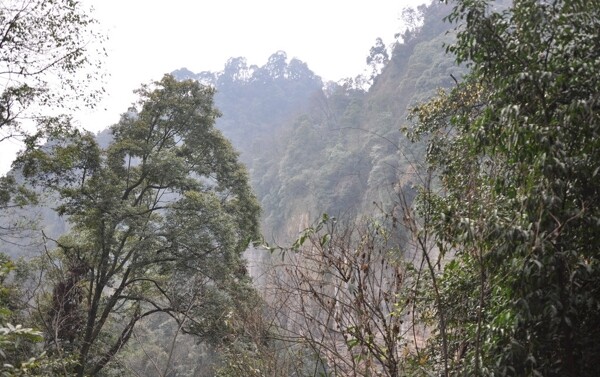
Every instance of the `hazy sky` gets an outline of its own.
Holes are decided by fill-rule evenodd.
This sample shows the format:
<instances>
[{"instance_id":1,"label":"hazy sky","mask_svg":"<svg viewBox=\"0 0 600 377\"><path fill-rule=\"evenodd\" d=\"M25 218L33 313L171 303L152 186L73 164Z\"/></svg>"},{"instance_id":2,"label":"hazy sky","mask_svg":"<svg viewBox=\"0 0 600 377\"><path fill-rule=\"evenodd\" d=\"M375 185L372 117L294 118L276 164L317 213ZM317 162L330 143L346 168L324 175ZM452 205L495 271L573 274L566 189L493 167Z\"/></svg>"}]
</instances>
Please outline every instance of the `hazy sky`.
<instances>
[{"instance_id":1,"label":"hazy sky","mask_svg":"<svg viewBox=\"0 0 600 377\"><path fill-rule=\"evenodd\" d=\"M424 0L310 0L296 1L274 0L207 0L203 1L181 0L160 1L152 0L82 0L86 4L95 8L94 15L99 20L101 29L109 38L105 45L109 56L105 58L104 69L109 74L104 83L107 95L94 111L86 110L74 115L76 120L82 127L95 131L103 129L118 121L119 117L136 98L132 91L141 84L160 79L164 74L185 66L193 72L222 70L228 58L242 56L247 58L249 64L263 65L271 54L279 50L287 52L289 58L296 57L307 63L312 70L326 80L335 80L360 74L366 65L365 59L376 38L381 36L386 44L392 43L394 34L402 29L400 17L403 8L420 4ZM11 158L8 152L16 148L3 143L0 172L4 173L9 166Z\"/></svg>"}]
</instances>

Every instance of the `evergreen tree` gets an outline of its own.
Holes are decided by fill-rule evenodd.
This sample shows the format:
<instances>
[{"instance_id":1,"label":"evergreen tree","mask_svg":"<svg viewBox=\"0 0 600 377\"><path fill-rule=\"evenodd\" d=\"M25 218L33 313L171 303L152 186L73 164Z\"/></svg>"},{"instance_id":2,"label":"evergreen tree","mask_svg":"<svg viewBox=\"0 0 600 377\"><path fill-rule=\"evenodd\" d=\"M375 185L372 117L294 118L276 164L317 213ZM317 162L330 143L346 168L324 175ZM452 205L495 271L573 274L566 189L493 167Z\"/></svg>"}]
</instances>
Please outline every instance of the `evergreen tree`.
<instances>
[{"instance_id":1,"label":"evergreen tree","mask_svg":"<svg viewBox=\"0 0 600 377\"><path fill-rule=\"evenodd\" d=\"M444 193L437 195L425 190L420 203L422 213L442 255L454 256L438 283L441 301L435 306L440 319L443 314L446 323L434 340L439 340L447 374L465 375L562 376L595 376L600 350L598 341L600 325L600 220L600 138L600 95L600 3L596 1L549 1L525 0L507 4L494 4L484 0L458 1L448 19L459 24L456 43L448 47L459 63L470 65L471 73L449 93L444 92L414 110L416 133L427 138L429 167L437 172Z\"/></svg>"},{"instance_id":2,"label":"evergreen tree","mask_svg":"<svg viewBox=\"0 0 600 377\"><path fill-rule=\"evenodd\" d=\"M146 317L160 313L169 315L180 324L183 331L196 334L201 340L219 342L230 330L228 319L250 294L251 289L241 254L252 239L257 239L259 208L249 187L247 175L230 144L213 125L218 114L212 103L214 90L191 81L178 82L169 75L162 80L139 90L140 100L112 129L113 141L106 149L99 148L92 135L76 133L53 135L47 147L32 147L21 155L18 161L25 175L58 195L62 201L57 212L67 216L73 230L56 241L57 248L49 254L50 268L46 275L53 287L44 322L49 351L76 355L78 363L73 372L77 375L96 375L108 364L131 337L137 322Z\"/></svg>"}]
</instances>

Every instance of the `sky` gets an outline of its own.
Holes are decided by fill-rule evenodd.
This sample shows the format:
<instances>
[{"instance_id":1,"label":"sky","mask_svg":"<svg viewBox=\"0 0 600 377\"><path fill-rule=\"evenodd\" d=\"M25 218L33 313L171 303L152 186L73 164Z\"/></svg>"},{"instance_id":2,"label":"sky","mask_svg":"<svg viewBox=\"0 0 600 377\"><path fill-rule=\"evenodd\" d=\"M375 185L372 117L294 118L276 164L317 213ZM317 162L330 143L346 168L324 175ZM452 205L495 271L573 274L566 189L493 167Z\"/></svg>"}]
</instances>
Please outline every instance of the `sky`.
<instances>
[{"instance_id":1,"label":"sky","mask_svg":"<svg viewBox=\"0 0 600 377\"><path fill-rule=\"evenodd\" d=\"M85 109L73 114L76 124L95 133L114 124L136 98L132 91L141 85L159 79L166 73L185 67L194 72L222 70L227 60L232 57L246 56L249 64L264 65L270 55L280 50L285 51L290 59L295 57L307 63L310 69L325 80L336 80L361 74L366 65L365 60L370 48L380 36L387 45L394 41L394 34L402 30L401 12L404 8L418 6L424 0L309 0L297 1L275 0L206 0L202 1L182 0L159 1L155 0L82 0L85 6L93 8L92 15L99 21L98 29L109 38L104 44L107 54L103 59L103 71L106 75L102 83L107 93L93 110ZM1 147L0 173L6 173L18 145L2 143Z\"/></svg>"}]
</instances>

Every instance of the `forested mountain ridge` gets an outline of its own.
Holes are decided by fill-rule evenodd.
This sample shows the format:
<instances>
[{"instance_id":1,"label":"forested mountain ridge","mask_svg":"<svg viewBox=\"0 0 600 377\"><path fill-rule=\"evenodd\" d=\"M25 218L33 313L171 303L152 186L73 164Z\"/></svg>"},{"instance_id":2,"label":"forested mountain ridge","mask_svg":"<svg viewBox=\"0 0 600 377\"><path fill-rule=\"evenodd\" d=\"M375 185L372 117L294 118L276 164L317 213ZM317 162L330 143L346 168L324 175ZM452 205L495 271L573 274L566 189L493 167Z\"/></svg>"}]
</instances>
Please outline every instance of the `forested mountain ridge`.
<instances>
[{"instance_id":1,"label":"forested mountain ridge","mask_svg":"<svg viewBox=\"0 0 600 377\"><path fill-rule=\"evenodd\" d=\"M323 213L353 217L374 211L373 203L388 205L395 195L395 185L410 183L412 168L406 156L418 163L418 148L407 142L400 129L406 125L407 109L433 93L437 88L452 85L452 75L459 78L462 69L456 67L450 57L444 54L443 45L452 39L447 33L448 25L441 21L450 8L441 3L413 10L413 24L402 34L402 42L391 45L391 59L386 56L377 60L385 62L381 73L372 77L372 85L366 90L355 84L368 79L360 77L325 83L302 62L294 57L288 63L286 53L279 51L272 55L264 66L249 65L243 57L231 58L220 73L206 72L194 73L184 68L172 72L178 79L193 79L216 88L215 102L223 115L217 121L217 126L231 140L249 169L253 186L261 202L265 236L288 239ZM376 60L374 56L367 56L366 62Z\"/></svg>"},{"instance_id":2,"label":"forested mountain ridge","mask_svg":"<svg viewBox=\"0 0 600 377\"><path fill-rule=\"evenodd\" d=\"M246 59L241 57L230 58L221 72L202 72L195 74L186 69L179 69L172 73L178 79L193 79L203 84L212 86L216 89L215 102L222 115L218 121L218 126L240 151L246 163L251 164L253 155L260 154L263 148L273 141L278 129L295 115L304 111L310 97L320 90L323 84L320 78L309 69L306 63L294 58L289 61L285 52L279 51L272 54L265 65L259 67L255 65L248 66Z\"/></svg>"},{"instance_id":3,"label":"forested mountain ridge","mask_svg":"<svg viewBox=\"0 0 600 377\"><path fill-rule=\"evenodd\" d=\"M440 20L450 9L441 3L413 10L413 23L402 36L402 43L392 44L390 56L379 60L381 73L371 78L372 84L366 92L357 83L369 80L364 77L351 78L337 82L325 82L303 62L296 58L289 59L284 51L275 52L263 66L249 65L244 57L230 58L222 71L194 73L184 68L174 71L173 76L180 80L191 79L215 88L214 102L221 115L217 118L216 125L233 144L249 171L253 187L261 201L264 232L267 238L290 239L303 227L324 213L353 216L373 212L373 202L379 205L392 200L396 185L409 183L412 166L402 164L419 161L419 149L407 142L400 129L405 125L408 107L434 93L437 87L452 85L451 75L459 76L460 69L456 68L441 46L452 38L445 33L449 26ZM55 237L66 229L62 220L46 209L39 209L45 219L42 223L48 236ZM111 140L110 131L98 133L98 142L105 147ZM11 256L19 254L15 247L7 245L6 249ZM367 61L376 59L366 53Z\"/></svg>"},{"instance_id":4,"label":"forested mountain ridge","mask_svg":"<svg viewBox=\"0 0 600 377\"><path fill-rule=\"evenodd\" d=\"M373 202L389 204L396 194L397 182L409 182L399 163L399 156L408 146L400 132L408 105L425 95L415 82L432 92L437 84L422 84L414 74L423 66L435 61L448 59L440 53L431 58L427 49L439 49L444 38L440 18L444 5L436 5L420 9L425 12L422 26L407 31L404 43L396 45L381 74L373 78L373 84L367 92L350 80L326 84L299 59L288 60L285 52L275 52L263 67L248 66L244 58L230 58L222 72L194 74L182 68L173 74L180 82L191 79L216 90L214 94L216 125L240 153L240 158L248 167L252 184L262 208L263 231L265 239L288 242L323 213L352 218L373 212ZM179 334L185 321L177 325L170 324L168 315L143 321L132 310L148 309L134 299L127 313L119 313L130 325L118 320L104 323L112 306L120 299L113 295L107 307L99 296L95 298L104 312L98 325L93 322L87 328L84 339L77 339L73 328L50 323L61 320L60 298L56 298L59 307L48 312L50 316L37 318L52 332L55 352L68 352L79 344L96 342L99 336L112 340L114 347L87 348L76 356L80 365L60 366L78 373L96 373L105 368L126 372L120 366L109 362L119 343L128 341L134 327L145 342L133 341L123 357L127 366L153 374L151 365L160 359L169 369L169 361L161 359L168 348L182 365L192 365L198 352L209 365L218 365L219 359L206 344L192 347L193 339ZM131 148L136 137L136 111L125 113L119 125L97 135L96 140L86 138L72 150L67 145L80 136L73 135L47 146L49 152L57 146L59 152L48 159L57 165L39 165L38 169L59 169L45 174L63 175L61 155L88 168L67 173L95 174L126 177L129 170L143 178L145 168L150 175L171 173L173 169L161 169L172 156L166 154L141 166L144 147L136 147L124 155L117 148ZM83 191L78 193L65 186L60 193L76 207L62 203L41 204L43 239L33 244L29 256L44 247L53 248L57 241L60 246L57 250L46 250L36 263L52 263L54 258L65 258L63 262L70 269L62 274L52 266L44 267L57 274L56 285L63 287L80 286L87 278L78 264L88 265L93 254L85 254L88 246L74 234L100 234L106 230L93 229L95 220L85 220L73 230L73 217L69 226L48 207L59 207L62 215L93 216L80 206L89 203L85 197L88 184L99 188L103 178L82 178ZM141 240L148 236L148 245L156 243L158 253L166 236L149 234L147 227L137 220L125 226L137 206L147 204L141 199L120 208L109 205L106 210L112 211L108 225L115 238L111 243L126 242L119 247L137 254L129 247L127 229L139 229ZM231 301L246 286L241 283L225 293L214 292L205 285L206 303L216 317L205 319L212 332L222 320L219 312L243 307L247 303ZM131 162L126 171L112 162L107 166L97 165L104 160L90 157L95 152L109 154L115 161L129 154ZM111 289L118 276L105 281L100 268L95 284ZM164 342L160 337L178 339L191 353ZM15 256L22 255L23 247L19 243L3 247ZM74 312L66 314L70 322L82 324L85 318ZM135 272L141 276L125 278L123 285L134 286L145 272ZM117 126L125 130L125 143L112 135ZM90 155L68 155L81 147L89 149ZM429 30L433 24L437 29L425 38L418 38L422 30ZM150 182L139 198L161 185ZM39 300L61 293L49 290L41 294ZM211 366L197 365L187 371L206 371ZM139 299L159 305L151 296L153 292L145 287L150 296ZM242 279L243 269L231 272L235 279ZM130 263L118 261L124 251L115 251L115 263ZM227 268L239 262L233 257L228 257ZM160 273L154 284L167 283ZM178 308L181 319L188 316L184 308ZM145 91L151 101L160 94ZM69 250L80 250L73 261ZM182 199L195 203L198 198L191 196ZM446 77L448 72L433 71L440 77ZM101 194L115 199L114 193L107 191ZM159 204L148 207L160 213ZM215 295L221 295L221 301L211 301ZM128 197L126 184L121 197ZM148 343L155 344L151 351L146 348ZM76 174L68 178L76 183ZM170 82L167 87L179 90ZM165 288L157 285L158 292ZM151 225L157 229L164 225Z\"/></svg>"}]
</instances>

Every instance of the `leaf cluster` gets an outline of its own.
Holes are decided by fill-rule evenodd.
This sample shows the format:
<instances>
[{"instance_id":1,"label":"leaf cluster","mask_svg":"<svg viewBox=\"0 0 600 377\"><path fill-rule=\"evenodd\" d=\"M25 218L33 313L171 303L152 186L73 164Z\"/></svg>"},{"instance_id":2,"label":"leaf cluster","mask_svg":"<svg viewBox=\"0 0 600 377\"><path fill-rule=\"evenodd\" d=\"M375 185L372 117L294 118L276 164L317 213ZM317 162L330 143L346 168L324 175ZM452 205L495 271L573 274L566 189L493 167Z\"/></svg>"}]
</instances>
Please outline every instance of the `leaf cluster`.
<instances>
[{"instance_id":1,"label":"leaf cluster","mask_svg":"<svg viewBox=\"0 0 600 377\"><path fill-rule=\"evenodd\" d=\"M486 1L457 1L447 20L458 23L456 43L447 47L459 63L466 63L471 69L469 76L449 92L441 92L429 102L414 109L412 115L416 122L413 137L426 138L428 167L436 173L444 190L440 195L421 195L423 215L428 219L440 251L455 258L440 281L444 288L444 304L436 310L444 311L449 321L448 333L439 335L451 339L449 353L458 355L455 372L476 375L588 375L599 349L592 345L600 315L595 283L598 278L598 191L598 106L599 40L595 31L600 25L599 4L575 1L525 1L494 5Z\"/></svg>"}]
</instances>

